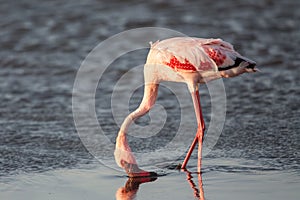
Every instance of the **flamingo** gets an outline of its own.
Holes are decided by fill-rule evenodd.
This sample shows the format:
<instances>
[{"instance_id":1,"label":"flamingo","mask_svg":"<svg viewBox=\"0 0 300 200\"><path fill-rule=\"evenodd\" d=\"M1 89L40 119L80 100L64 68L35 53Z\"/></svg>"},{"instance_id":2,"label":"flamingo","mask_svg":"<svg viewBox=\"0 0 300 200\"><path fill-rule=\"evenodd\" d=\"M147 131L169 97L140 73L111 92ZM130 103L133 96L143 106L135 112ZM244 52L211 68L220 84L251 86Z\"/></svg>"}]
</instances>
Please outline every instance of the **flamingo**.
<instances>
[{"instance_id":1,"label":"flamingo","mask_svg":"<svg viewBox=\"0 0 300 200\"><path fill-rule=\"evenodd\" d=\"M133 121L147 113L155 103L158 91L159 83L163 81L179 82L186 83L192 98L194 108L197 122L197 131L194 139L181 166L181 169L186 169L187 164L192 153L198 142L198 156L197 171L201 173L202 153L202 147L203 137L205 129L205 125L202 113L199 92L199 85L222 77L227 78L237 76L244 73L249 73L258 71L255 62L243 56L236 52L231 44L221 39L207 39L191 37L174 37L153 43L149 42L151 46L144 67L144 93L143 98L138 108L127 116L121 126L116 139L116 144L114 154L116 163L125 170L129 177L136 177L157 176L156 172L150 172L140 169L126 139L128 128Z\"/></svg>"}]
</instances>

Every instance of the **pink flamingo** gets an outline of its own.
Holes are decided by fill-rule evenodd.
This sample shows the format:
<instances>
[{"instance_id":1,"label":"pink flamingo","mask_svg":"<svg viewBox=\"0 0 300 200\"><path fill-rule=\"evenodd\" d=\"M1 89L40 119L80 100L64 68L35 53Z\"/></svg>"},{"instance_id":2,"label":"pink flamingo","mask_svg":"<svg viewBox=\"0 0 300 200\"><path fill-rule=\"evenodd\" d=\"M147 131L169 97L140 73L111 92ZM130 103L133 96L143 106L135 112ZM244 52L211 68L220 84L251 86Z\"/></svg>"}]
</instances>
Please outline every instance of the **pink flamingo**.
<instances>
[{"instance_id":1,"label":"pink flamingo","mask_svg":"<svg viewBox=\"0 0 300 200\"><path fill-rule=\"evenodd\" d=\"M140 106L126 117L120 128L116 141L115 158L118 165L125 169L129 177L156 176L155 172L144 171L138 167L136 160L127 142L126 135L129 125L135 120L148 112L154 104L157 96L159 83L162 81L169 81L186 83L191 94L195 111L198 126L196 135L181 166L182 169L185 169L192 152L198 142L198 172L201 172L202 148L203 135L205 130L205 126L202 113L198 88L198 84L205 83L212 80L218 79L223 77L227 78L236 76L246 72L254 72L258 71L255 62L242 56L236 52L231 44L220 39L208 39L185 37L176 37L151 43L151 48L148 54L146 63L144 66L144 78L145 82L144 89L144 95Z\"/></svg>"}]
</instances>

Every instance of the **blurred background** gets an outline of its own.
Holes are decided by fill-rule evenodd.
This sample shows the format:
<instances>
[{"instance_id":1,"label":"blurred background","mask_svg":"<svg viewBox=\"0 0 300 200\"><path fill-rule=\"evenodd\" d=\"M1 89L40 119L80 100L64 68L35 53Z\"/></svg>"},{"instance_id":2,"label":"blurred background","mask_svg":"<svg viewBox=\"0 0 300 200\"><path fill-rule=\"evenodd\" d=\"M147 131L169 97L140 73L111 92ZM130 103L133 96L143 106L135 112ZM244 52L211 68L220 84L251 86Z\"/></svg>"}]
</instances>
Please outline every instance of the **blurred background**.
<instances>
[{"instance_id":1,"label":"blurred background","mask_svg":"<svg viewBox=\"0 0 300 200\"><path fill-rule=\"evenodd\" d=\"M169 1L158 0L148 1L87 0L80 3L72 0L22 0L18 1L0 0L0 149L0 176L14 174L21 172L36 172L59 168L73 168L79 165L94 162L93 158L85 149L77 135L72 116L72 91L74 79L82 61L93 48L102 41L115 34L133 28L153 26L174 29L190 36L221 38L233 44L240 53L256 61L262 72L225 80L227 99L227 117L223 132L213 151L209 154L208 158L244 159L251 163L256 162L262 169L277 170L295 170L299 172L300 92L299 70L300 60L300 1L292 0L235 0L223 1L195 0L185 1L181 0ZM132 65L145 62L147 50L137 54L130 54L132 60L125 59L113 68L120 71L129 70ZM205 116L209 111L210 101L204 97L203 106ZM117 128L112 119L105 124L112 127L112 132L117 133ZM235 170L214 165L215 170ZM97 101L99 105L103 100L99 95ZM106 84L114 84L114 77L111 77L111 82ZM205 87L203 96L208 97ZM171 126L166 132L172 132ZM98 115L100 122L102 116Z\"/></svg>"}]
</instances>

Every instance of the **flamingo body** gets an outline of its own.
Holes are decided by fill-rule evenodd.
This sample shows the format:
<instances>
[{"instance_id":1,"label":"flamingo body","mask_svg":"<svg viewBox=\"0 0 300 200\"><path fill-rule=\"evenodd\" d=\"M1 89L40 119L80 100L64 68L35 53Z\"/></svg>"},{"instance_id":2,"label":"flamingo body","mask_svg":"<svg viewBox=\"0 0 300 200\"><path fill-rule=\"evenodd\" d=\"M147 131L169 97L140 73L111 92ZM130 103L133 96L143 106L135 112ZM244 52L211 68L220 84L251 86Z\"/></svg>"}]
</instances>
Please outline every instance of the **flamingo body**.
<instances>
[{"instance_id":1,"label":"flamingo body","mask_svg":"<svg viewBox=\"0 0 300 200\"><path fill-rule=\"evenodd\" d=\"M254 72L258 70L255 67L256 63L248 58L242 56L236 52L231 44L220 39L208 39L185 37L176 37L152 43L144 68L144 74L145 84L143 100L138 108L127 116L122 125L116 140L115 159L119 166L125 169L129 176L148 176L152 174L138 168L135 158L129 147L126 137L128 126L136 119L142 116L149 111L154 104L157 96L158 86L161 81L165 81L182 82L186 83L191 94L194 106L198 127L195 139L192 144L182 165L184 169L196 144L198 143L198 170L200 173L201 167L202 143L205 126L202 113L198 88L198 83L203 83L223 77L227 78L236 76L248 72Z\"/></svg>"}]
</instances>

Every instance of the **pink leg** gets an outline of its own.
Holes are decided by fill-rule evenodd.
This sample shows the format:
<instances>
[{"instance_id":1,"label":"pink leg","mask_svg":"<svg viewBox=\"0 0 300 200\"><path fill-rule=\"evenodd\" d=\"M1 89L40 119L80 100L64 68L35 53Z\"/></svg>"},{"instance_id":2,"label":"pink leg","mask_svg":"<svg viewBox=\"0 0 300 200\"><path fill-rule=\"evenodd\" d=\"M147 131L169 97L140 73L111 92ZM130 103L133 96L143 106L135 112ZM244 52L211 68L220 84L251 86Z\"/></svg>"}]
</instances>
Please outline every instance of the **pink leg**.
<instances>
[{"instance_id":1,"label":"pink leg","mask_svg":"<svg viewBox=\"0 0 300 200\"><path fill-rule=\"evenodd\" d=\"M204 120L203 118L201 106L200 101L199 91L197 90L191 93L194 105L195 112L197 120L198 126L197 132L195 137L189 150L185 158L181 168L184 169L185 169L188 161L197 142L199 143L198 146L198 172L202 171L201 170L202 151L202 146L203 136L205 128Z\"/></svg>"},{"instance_id":2,"label":"pink leg","mask_svg":"<svg viewBox=\"0 0 300 200\"><path fill-rule=\"evenodd\" d=\"M188 161L194 149L196 144L197 144L198 140L198 138L196 135L192 143L186 156L181 167L181 169L185 169Z\"/></svg>"}]
</instances>

